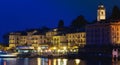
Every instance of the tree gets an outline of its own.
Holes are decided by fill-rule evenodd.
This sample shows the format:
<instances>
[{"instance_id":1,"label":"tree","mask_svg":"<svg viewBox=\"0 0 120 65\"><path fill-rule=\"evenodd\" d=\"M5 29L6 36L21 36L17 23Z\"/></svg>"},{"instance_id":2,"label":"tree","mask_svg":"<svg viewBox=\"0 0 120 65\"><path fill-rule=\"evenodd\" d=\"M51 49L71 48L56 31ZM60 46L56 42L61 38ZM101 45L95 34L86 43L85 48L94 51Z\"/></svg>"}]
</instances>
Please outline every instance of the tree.
<instances>
[{"instance_id":1,"label":"tree","mask_svg":"<svg viewBox=\"0 0 120 65\"><path fill-rule=\"evenodd\" d=\"M82 16L78 16L75 20L73 20L70 26L75 28L79 28L86 27L84 26L88 23L85 19L84 16L80 15Z\"/></svg>"},{"instance_id":2,"label":"tree","mask_svg":"<svg viewBox=\"0 0 120 65\"><path fill-rule=\"evenodd\" d=\"M3 35L3 44L8 45L9 41L9 33L7 33Z\"/></svg>"},{"instance_id":3,"label":"tree","mask_svg":"<svg viewBox=\"0 0 120 65\"><path fill-rule=\"evenodd\" d=\"M59 20L58 24L58 28L63 28L64 26L64 21L63 20Z\"/></svg>"},{"instance_id":4,"label":"tree","mask_svg":"<svg viewBox=\"0 0 120 65\"><path fill-rule=\"evenodd\" d=\"M116 20L120 19L120 9L116 6L114 6L112 10L112 14L109 19L112 20Z\"/></svg>"},{"instance_id":5,"label":"tree","mask_svg":"<svg viewBox=\"0 0 120 65\"><path fill-rule=\"evenodd\" d=\"M43 32L46 32L50 29L46 26L42 26L41 29Z\"/></svg>"}]
</instances>

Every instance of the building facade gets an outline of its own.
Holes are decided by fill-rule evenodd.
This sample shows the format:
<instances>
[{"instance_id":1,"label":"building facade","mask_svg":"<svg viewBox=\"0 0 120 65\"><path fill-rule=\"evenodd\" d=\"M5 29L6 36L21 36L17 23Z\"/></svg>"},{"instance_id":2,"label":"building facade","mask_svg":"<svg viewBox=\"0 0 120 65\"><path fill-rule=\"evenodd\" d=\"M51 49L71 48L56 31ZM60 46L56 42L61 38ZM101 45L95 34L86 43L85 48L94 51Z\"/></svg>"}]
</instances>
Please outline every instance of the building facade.
<instances>
[{"instance_id":1,"label":"building facade","mask_svg":"<svg viewBox=\"0 0 120 65\"><path fill-rule=\"evenodd\" d=\"M19 39L20 33L13 33L13 32L9 34L9 47L12 47L10 48L15 47L18 45L19 41Z\"/></svg>"},{"instance_id":2,"label":"building facade","mask_svg":"<svg viewBox=\"0 0 120 65\"><path fill-rule=\"evenodd\" d=\"M58 34L58 30L57 29L53 29L51 30L47 32L46 32L45 36L46 36L47 41L49 44L52 43L52 37Z\"/></svg>"},{"instance_id":3,"label":"building facade","mask_svg":"<svg viewBox=\"0 0 120 65\"><path fill-rule=\"evenodd\" d=\"M112 22L112 21L105 20L106 15L105 14L105 9L103 5L99 5L101 6L98 6L97 22L93 24L88 24L86 27L86 34L87 42L85 43L90 44L120 44L120 34L119 36L120 32L120 21L116 21Z\"/></svg>"},{"instance_id":4,"label":"building facade","mask_svg":"<svg viewBox=\"0 0 120 65\"><path fill-rule=\"evenodd\" d=\"M98 6L97 15L97 21L105 20L106 18L106 10L104 6L105 5L100 5Z\"/></svg>"},{"instance_id":5,"label":"building facade","mask_svg":"<svg viewBox=\"0 0 120 65\"><path fill-rule=\"evenodd\" d=\"M12 32L9 36L9 43L10 47L12 46L16 47L17 46L31 46L36 48L39 47L39 48L44 46L44 45L49 47L46 48L55 47L61 49L66 48L64 47L68 48L75 47L75 45L78 49L78 47L86 44L86 33L84 32L78 32L70 33L66 33L63 31L64 32L58 31L56 30L58 29L53 29L49 31L47 31L47 32L43 34L36 30L31 31L27 32L20 32L18 33L14 32L14 35Z\"/></svg>"},{"instance_id":6,"label":"building facade","mask_svg":"<svg viewBox=\"0 0 120 65\"><path fill-rule=\"evenodd\" d=\"M84 32L78 32L74 33L70 33L66 34L67 39L69 47L70 46L75 46L86 45L86 33Z\"/></svg>"},{"instance_id":7,"label":"building facade","mask_svg":"<svg viewBox=\"0 0 120 65\"><path fill-rule=\"evenodd\" d=\"M54 36L53 37L52 43L53 45L54 46L58 47L67 46L67 40L65 35L56 35Z\"/></svg>"},{"instance_id":8,"label":"building facade","mask_svg":"<svg viewBox=\"0 0 120 65\"><path fill-rule=\"evenodd\" d=\"M97 23L89 25L87 25L86 29L87 35L86 33L87 40L87 44L120 44L120 20L119 22L109 23Z\"/></svg>"},{"instance_id":9,"label":"building facade","mask_svg":"<svg viewBox=\"0 0 120 65\"><path fill-rule=\"evenodd\" d=\"M110 34L111 39L111 43L114 44L120 45L120 21L114 23L110 23L110 28L111 36Z\"/></svg>"},{"instance_id":10,"label":"building facade","mask_svg":"<svg viewBox=\"0 0 120 65\"><path fill-rule=\"evenodd\" d=\"M27 44L27 36L25 35L20 35L19 38L19 43L17 43L21 46L23 46Z\"/></svg>"},{"instance_id":11,"label":"building facade","mask_svg":"<svg viewBox=\"0 0 120 65\"><path fill-rule=\"evenodd\" d=\"M31 46L37 46L41 44L47 43L47 41L45 35L40 33L41 32L39 32L35 30L34 31L28 32L22 32L16 33L18 32L10 33L9 36L9 45L10 47L14 45L14 47L19 46L28 46L26 45Z\"/></svg>"}]
</instances>

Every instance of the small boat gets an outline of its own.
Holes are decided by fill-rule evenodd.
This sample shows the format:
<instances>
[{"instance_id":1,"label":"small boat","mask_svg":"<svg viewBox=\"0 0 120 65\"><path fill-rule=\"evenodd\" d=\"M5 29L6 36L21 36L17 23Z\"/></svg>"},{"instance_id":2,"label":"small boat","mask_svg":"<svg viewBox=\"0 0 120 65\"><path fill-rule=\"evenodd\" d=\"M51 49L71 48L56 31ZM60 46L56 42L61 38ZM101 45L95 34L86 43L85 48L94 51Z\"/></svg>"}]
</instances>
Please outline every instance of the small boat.
<instances>
[{"instance_id":1,"label":"small boat","mask_svg":"<svg viewBox=\"0 0 120 65\"><path fill-rule=\"evenodd\" d=\"M17 57L18 54L16 53L9 53L2 51L0 51L0 58L10 58Z\"/></svg>"}]
</instances>

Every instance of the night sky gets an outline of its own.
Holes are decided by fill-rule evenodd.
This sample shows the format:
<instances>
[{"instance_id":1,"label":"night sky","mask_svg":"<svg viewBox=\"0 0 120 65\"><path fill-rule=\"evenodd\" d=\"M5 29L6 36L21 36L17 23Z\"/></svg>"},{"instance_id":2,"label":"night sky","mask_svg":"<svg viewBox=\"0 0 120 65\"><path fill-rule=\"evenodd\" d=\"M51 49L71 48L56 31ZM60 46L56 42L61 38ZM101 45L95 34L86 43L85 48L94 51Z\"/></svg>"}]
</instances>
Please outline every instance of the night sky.
<instances>
[{"instance_id":1,"label":"night sky","mask_svg":"<svg viewBox=\"0 0 120 65\"><path fill-rule=\"evenodd\" d=\"M116 5L120 7L120 0L0 0L0 31L0 43L2 40L2 35L8 32L24 30L30 28L38 28L43 26L52 27L57 27L57 24L60 19L64 20L66 26L70 25L70 24L77 16L81 15L85 16L85 17L88 21L92 21L96 19L96 12L99 3L103 3L105 6L107 10L107 16L109 16L114 5Z\"/></svg>"}]
</instances>

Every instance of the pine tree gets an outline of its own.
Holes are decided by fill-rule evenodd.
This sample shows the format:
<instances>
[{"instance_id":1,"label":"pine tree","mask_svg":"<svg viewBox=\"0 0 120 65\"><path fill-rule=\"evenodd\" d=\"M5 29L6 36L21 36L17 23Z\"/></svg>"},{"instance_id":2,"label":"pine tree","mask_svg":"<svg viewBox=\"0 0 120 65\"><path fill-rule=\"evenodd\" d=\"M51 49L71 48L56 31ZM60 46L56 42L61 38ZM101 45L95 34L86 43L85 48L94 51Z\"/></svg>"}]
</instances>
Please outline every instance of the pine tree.
<instances>
[{"instance_id":1,"label":"pine tree","mask_svg":"<svg viewBox=\"0 0 120 65\"><path fill-rule=\"evenodd\" d=\"M112 20L119 20L120 18L120 9L116 6L114 6L112 10L112 14L109 19Z\"/></svg>"},{"instance_id":2,"label":"pine tree","mask_svg":"<svg viewBox=\"0 0 120 65\"><path fill-rule=\"evenodd\" d=\"M58 28L60 28L64 27L64 21L63 20L59 20L58 24Z\"/></svg>"},{"instance_id":3,"label":"pine tree","mask_svg":"<svg viewBox=\"0 0 120 65\"><path fill-rule=\"evenodd\" d=\"M80 15L82 16L78 16L75 20L72 21L71 26L72 27L76 28L80 28L85 27L85 26L87 23L87 22L84 17L85 16Z\"/></svg>"}]
</instances>

